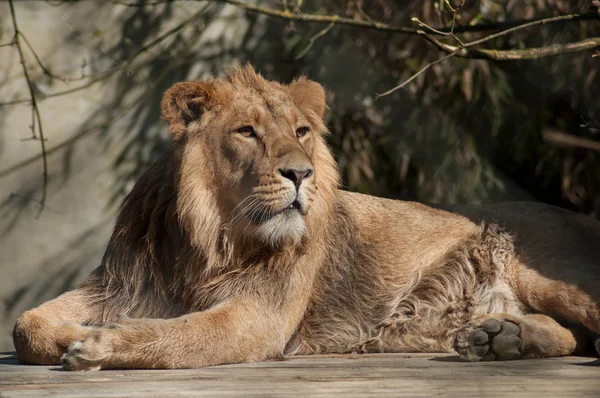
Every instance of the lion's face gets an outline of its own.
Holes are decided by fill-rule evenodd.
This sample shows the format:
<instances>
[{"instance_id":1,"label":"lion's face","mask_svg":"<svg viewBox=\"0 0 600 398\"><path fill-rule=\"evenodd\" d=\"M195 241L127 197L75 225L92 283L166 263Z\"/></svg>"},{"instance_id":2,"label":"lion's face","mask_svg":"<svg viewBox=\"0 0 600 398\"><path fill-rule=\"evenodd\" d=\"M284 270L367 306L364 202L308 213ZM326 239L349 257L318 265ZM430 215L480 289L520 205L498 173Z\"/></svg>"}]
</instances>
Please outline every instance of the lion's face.
<instances>
[{"instance_id":1,"label":"lion's face","mask_svg":"<svg viewBox=\"0 0 600 398\"><path fill-rule=\"evenodd\" d=\"M229 220L232 228L245 229L249 233L258 233L267 240L277 240L283 237L301 237L305 231L305 217L310 210L311 201L315 191L314 167L312 160L313 145L316 134L311 124L294 103L288 94L280 89L266 92L246 91L236 91L229 106L215 113L215 117L202 129L216 134L216 139L210 142L214 170L217 174L216 183L220 209Z\"/></svg>"},{"instance_id":2,"label":"lion's face","mask_svg":"<svg viewBox=\"0 0 600 398\"><path fill-rule=\"evenodd\" d=\"M203 187L210 187L215 194L218 210L228 229L242 235L260 237L264 242L275 243L285 239L296 240L306 234L306 221L317 193L315 158L315 148L323 144L321 136L325 129L321 120L325 106L323 89L316 83L301 79L288 86L266 81L248 67L234 71L226 80L217 80L207 83L191 82L179 83L167 92L163 105L163 116L171 122L171 130L176 140L186 139L182 161L183 179L186 173L201 175Z\"/></svg>"}]
</instances>

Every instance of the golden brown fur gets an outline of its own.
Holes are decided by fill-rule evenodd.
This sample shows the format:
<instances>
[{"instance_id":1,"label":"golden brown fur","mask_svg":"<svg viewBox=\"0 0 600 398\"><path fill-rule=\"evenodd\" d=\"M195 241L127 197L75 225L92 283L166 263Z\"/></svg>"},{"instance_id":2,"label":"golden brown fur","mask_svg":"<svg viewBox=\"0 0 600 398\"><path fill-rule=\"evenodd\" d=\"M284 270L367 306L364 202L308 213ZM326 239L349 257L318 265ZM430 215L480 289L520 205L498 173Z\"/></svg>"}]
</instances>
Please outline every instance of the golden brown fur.
<instances>
[{"instance_id":1,"label":"golden brown fur","mask_svg":"<svg viewBox=\"0 0 600 398\"><path fill-rule=\"evenodd\" d=\"M455 349L468 360L512 359L564 355L589 350L600 331L600 223L589 218L544 205L515 203L483 207L436 208L421 204L383 199L339 190L336 165L324 141L325 93L319 84L301 78L287 85L267 81L248 66L233 70L224 78L201 82L178 83L165 94L161 114L169 123L174 145L142 176L125 200L102 263L78 288L21 315L12 334L19 358L26 363L62 363L66 369L81 370L112 368L184 368L275 358L285 355L331 352L449 352Z\"/></svg>"}]
</instances>

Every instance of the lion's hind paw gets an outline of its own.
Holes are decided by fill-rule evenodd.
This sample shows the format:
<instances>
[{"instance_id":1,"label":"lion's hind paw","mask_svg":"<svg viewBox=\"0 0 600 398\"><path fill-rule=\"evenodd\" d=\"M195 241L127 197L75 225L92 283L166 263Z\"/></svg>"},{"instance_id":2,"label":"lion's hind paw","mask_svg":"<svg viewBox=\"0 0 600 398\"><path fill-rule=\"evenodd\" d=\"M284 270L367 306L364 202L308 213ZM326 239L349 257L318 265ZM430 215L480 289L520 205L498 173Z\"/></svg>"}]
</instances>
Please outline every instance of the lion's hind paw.
<instances>
[{"instance_id":1,"label":"lion's hind paw","mask_svg":"<svg viewBox=\"0 0 600 398\"><path fill-rule=\"evenodd\" d=\"M477 326L471 325L458 335L455 345L455 349L463 359L470 361L514 360L522 357L521 346L522 348L522 341L520 337L520 329L518 325L508 320L493 319L489 319Z\"/></svg>"}]
</instances>

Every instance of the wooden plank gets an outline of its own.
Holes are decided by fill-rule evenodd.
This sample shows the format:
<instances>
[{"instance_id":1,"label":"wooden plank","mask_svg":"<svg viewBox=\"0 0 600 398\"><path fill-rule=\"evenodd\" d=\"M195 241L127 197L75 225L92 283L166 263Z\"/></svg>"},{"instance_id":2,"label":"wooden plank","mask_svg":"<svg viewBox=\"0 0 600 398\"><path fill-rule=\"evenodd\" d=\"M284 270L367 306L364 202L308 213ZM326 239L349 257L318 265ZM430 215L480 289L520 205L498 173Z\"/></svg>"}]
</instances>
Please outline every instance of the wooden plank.
<instances>
[{"instance_id":1,"label":"wooden plank","mask_svg":"<svg viewBox=\"0 0 600 398\"><path fill-rule=\"evenodd\" d=\"M571 357L521 361L480 363L465 363L452 356L429 354L390 354L294 357L281 361L218 366L192 370L121 370L94 372L66 372L57 367L19 365L13 356L0 353L0 397L124 397L173 396L228 396L259 397L268 396L295 397L299 396L326 397L341 395L348 397L367 397L385 394L410 397L431 396L493 397L581 396L600 397L600 360L593 358Z\"/></svg>"}]
</instances>

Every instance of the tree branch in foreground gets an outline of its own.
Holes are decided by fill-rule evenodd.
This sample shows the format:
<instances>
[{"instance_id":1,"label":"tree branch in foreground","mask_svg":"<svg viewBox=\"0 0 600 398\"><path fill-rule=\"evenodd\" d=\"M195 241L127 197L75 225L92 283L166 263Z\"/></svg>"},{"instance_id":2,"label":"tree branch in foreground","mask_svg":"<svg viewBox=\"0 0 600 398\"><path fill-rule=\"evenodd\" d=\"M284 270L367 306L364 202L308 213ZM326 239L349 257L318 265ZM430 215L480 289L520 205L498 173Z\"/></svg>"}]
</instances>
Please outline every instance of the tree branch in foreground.
<instances>
[{"instance_id":1,"label":"tree branch in foreground","mask_svg":"<svg viewBox=\"0 0 600 398\"><path fill-rule=\"evenodd\" d=\"M445 52L452 53L457 57L479 59L504 61L507 60L530 60L545 57L570 53L588 50L600 46L600 37L596 38L591 38L572 43L562 44L556 44L548 46L521 50L503 50L481 49L474 49L458 46L449 45L441 42L435 38L423 32L424 37L430 42L435 45L441 50Z\"/></svg>"},{"instance_id":2,"label":"tree branch in foreground","mask_svg":"<svg viewBox=\"0 0 600 398\"><path fill-rule=\"evenodd\" d=\"M473 49L469 48L485 42L511 33L515 31L540 25L560 22L590 19L600 20L600 15L596 12L580 14L572 14L546 18L517 21L510 21L505 24L494 24L494 28L506 27L506 29L477 40L464 44L455 34L476 30L477 25L464 27L455 26L456 17L464 2L454 9L447 0L445 5L450 9L453 15L451 27L447 29L438 29L430 27L417 19L412 19L422 26L429 30L428 34L422 30L396 26L374 21L363 16L364 20L345 18L335 15L325 15L294 13L288 10L279 10L271 8L258 6L237 0L209 0L216 3L226 3L249 11L287 20L320 23L329 23L329 26L312 38L311 43L330 29L335 24L351 25L383 31L422 35L440 49L450 54L428 64L401 84L377 96L377 98L387 95L401 88L434 65L442 62L454 56L490 60L527 60L588 50L600 46L600 38L592 38L573 43L551 45L546 47L518 50ZM433 35L450 36L457 42L457 46L446 44L436 39ZM309 49L310 45L302 51L302 56ZM160 0L152 3L159 4Z\"/></svg>"},{"instance_id":3,"label":"tree branch in foreground","mask_svg":"<svg viewBox=\"0 0 600 398\"><path fill-rule=\"evenodd\" d=\"M246 11L286 20L293 21L325 24L332 23L340 25L345 25L376 30L385 32L414 34L418 34L418 29L402 26L398 26L372 20L371 18L364 18L364 13L359 9L364 19L356 19L341 17L337 15L317 14L293 12L288 9L278 9L267 7L259 6L238 0L160 0L141 2L143 3L117 0L111 0L113 4L131 7L157 6L182 1L209 1L215 3L224 3L233 5ZM479 32L493 30L504 29L542 20L544 18L533 18L531 19L514 20L501 22L496 22L454 27L454 33ZM599 19L598 12L587 12L589 13L574 14L572 20L584 20ZM447 28L437 28L436 30L443 33ZM552 21L555 22L561 22L562 20Z\"/></svg>"},{"instance_id":4,"label":"tree branch in foreground","mask_svg":"<svg viewBox=\"0 0 600 398\"><path fill-rule=\"evenodd\" d=\"M435 33L453 37L460 45L454 46L443 43L420 29L419 33L425 38L443 51L450 53L439 59L428 64L401 84L383 93L376 96L377 99L390 94L401 88L428 69L432 66L447 60L455 56L466 58L472 58L494 60L516 60L535 59L543 57L583 51L600 46L600 38L591 38L579 42L553 45L545 47L521 50L496 50L490 49L486 50L476 49L470 49L472 47L519 30L539 25L562 21L573 20L578 14L566 15L542 19L526 23L522 25L509 28L504 30L467 43L464 43L454 36L454 26L446 33L437 31L416 18L413 18L413 21ZM460 8L453 9L448 5L453 13L453 25L456 19L456 14ZM600 20L600 14L595 17Z\"/></svg>"}]
</instances>

